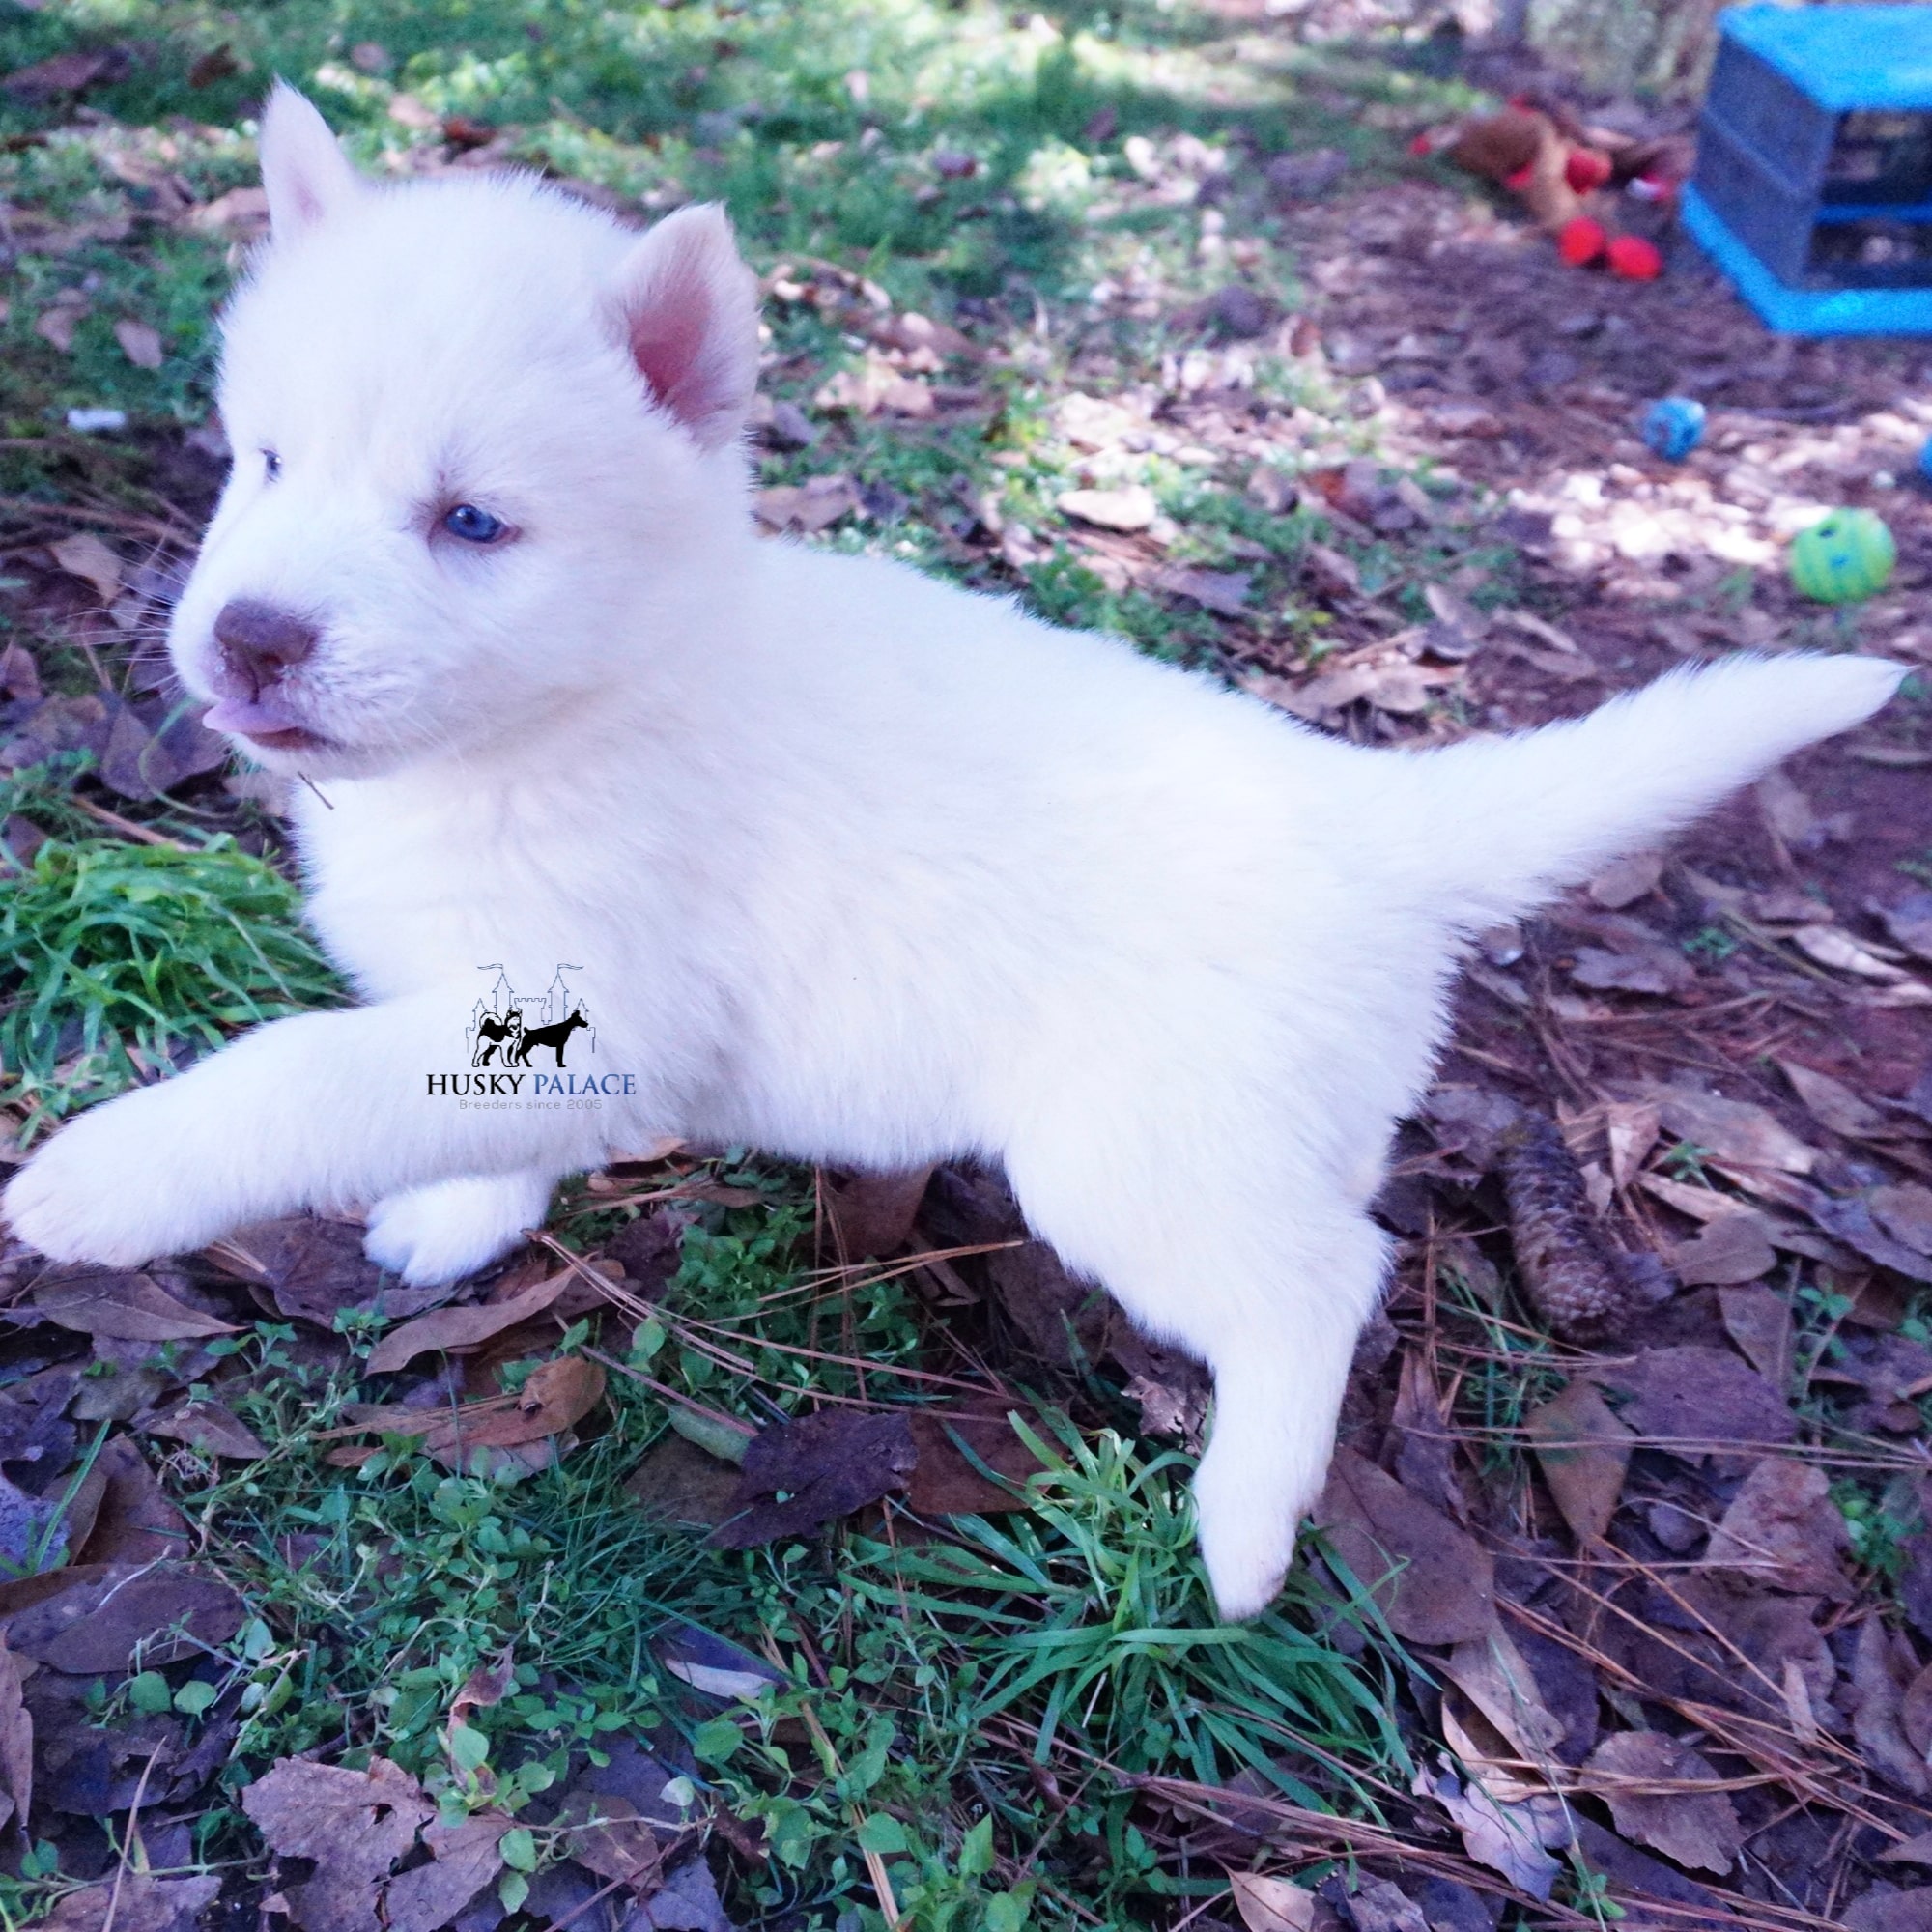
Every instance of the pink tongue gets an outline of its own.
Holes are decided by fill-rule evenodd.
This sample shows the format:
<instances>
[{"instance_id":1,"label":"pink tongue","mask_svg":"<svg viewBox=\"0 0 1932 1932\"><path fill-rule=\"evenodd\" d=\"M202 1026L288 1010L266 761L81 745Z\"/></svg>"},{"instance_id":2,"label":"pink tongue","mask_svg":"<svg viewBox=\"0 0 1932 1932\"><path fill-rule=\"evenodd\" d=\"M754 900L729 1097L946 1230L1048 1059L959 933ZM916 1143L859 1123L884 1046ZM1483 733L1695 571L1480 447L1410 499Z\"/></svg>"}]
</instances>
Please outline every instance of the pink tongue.
<instances>
[{"instance_id":1,"label":"pink tongue","mask_svg":"<svg viewBox=\"0 0 1932 1932\"><path fill-rule=\"evenodd\" d=\"M236 698L222 698L210 708L203 721L208 729L246 735L257 735L304 728L299 720L275 703Z\"/></svg>"}]
</instances>

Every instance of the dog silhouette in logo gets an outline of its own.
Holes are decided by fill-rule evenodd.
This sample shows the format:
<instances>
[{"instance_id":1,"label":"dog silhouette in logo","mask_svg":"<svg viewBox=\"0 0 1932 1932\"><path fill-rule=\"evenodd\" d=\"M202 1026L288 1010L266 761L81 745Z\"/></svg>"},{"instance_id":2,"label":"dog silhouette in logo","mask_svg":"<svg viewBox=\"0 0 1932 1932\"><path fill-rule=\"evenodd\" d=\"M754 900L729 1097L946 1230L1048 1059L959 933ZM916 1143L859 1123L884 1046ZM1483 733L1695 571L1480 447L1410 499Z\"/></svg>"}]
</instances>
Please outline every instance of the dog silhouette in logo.
<instances>
[{"instance_id":1,"label":"dog silhouette in logo","mask_svg":"<svg viewBox=\"0 0 1932 1932\"><path fill-rule=\"evenodd\" d=\"M505 1049L505 1062L528 1067L532 1050L542 1048L554 1049L556 1068L563 1069L566 1044L574 1031L589 1026L580 1006L563 1021L545 1027L526 1030L515 1046Z\"/></svg>"},{"instance_id":2,"label":"dog silhouette in logo","mask_svg":"<svg viewBox=\"0 0 1932 1932\"><path fill-rule=\"evenodd\" d=\"M472 1058L472 1066L487 1066L499 1045L504 1045L504 1063L508 1064L514 1043L524 1028L521 1009L513 1008L502 1019L488 1014L479 1021L476 1048Z\"/></svg>"}]
</instances>

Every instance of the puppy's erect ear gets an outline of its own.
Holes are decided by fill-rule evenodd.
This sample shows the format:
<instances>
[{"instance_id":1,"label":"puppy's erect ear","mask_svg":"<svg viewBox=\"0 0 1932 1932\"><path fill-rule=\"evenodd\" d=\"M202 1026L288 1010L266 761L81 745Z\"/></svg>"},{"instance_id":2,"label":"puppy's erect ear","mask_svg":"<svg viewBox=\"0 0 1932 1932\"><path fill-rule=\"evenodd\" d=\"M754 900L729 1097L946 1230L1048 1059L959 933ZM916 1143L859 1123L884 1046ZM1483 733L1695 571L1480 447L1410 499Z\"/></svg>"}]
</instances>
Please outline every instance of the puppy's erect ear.
<instances>
[{"instance_id":1,"label":"puppy's erect ear","mask_svg":"<svg viewBox=\"0 0 1932 1932\"><path fill-rule=\"evenodd\" d=\"M664 219L635 245L619 267L612 292L627 347L654 400L704 448L718 448L737 435L755 385L757 370L756 281L738 254L724 212L714 204L683 209Z\"/></svg>"},{"instance_id":2,"label":"puppy's erect ear","mask_svg":"<svg viewBox=\"0 0 1932 1932\"><path fill-rule=\"evenodd\" d=\"M287 81L277 81L261 115L259 142L260 160L273 235L288 241L317 225L331 212L362 192L360 180L317 108Z\"/></svg>"}]
</instances>

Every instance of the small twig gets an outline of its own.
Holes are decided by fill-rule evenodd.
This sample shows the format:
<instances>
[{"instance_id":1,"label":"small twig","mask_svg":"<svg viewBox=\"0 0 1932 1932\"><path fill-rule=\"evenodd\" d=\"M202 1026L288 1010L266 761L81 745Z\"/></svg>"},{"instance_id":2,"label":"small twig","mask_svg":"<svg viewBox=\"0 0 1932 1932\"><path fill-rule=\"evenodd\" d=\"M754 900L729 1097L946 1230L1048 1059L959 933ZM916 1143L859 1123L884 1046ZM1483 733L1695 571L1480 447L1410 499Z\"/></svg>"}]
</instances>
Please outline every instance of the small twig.
<instances>
[{"instance_id":1,"label":"small twig","mask_svg":"<svg viewBox=\"0 0 1932 1932\"><path fill-rule=\"evenodd\" d=\"M93 509L70 503L48 502L28 498L0 496L0 514L47 517L56 521L93 523L171 543L196 544L197 536L185 526L127 513Z\"/></svg>"},{"instance_id":2,"label":"small twig","mask_svg":"<svg viewBox=\"0 0 1932 1932\"><path fill-rule=\"evenodd\" d=\"M130 839L153 846L178 850L189 849L177 840L131 820L89 799L73 796L71 801L75 808Z\"/></svg>"},{"instance_id":3,"label":"small twig","mask_svg":"<svg viewBox=\"0 0 1932 1932\"><path fill-rule=\"evenodd\" d=\"M860 1849L889 1932L896 1932L901 1922L895 1897L881 1856L861 1844ZM823 1757L836 1776L842 1778L845 1772L841 1762L809 1697L801 1700L802 1717ZM774 1666L790 1678L776 1641L768 1629L762 1632L763 1648ZM856 1803L848 1802L847 1811L856 1834L862 1830L863 1816Z\"/></svg>"},{"instance_id":4,"label":"small twig","mask_svg":"<svg viewBox=\"0 0 1932 1932\"><path fill-rule=\"evenodd\" d=\"M587 1346L581 1352L611 1371L645 1385L662 1398L716 1425L750 1437L758 1432L743 1420L707 1407L637 1369Z\"/></svg>"},{"instance_id":5,"label":"small twig","mask_svg":"<svg viewBox=\"0 0 1932 1932\"><path fill-rule=\"evenodd\" d=\"M629 1881L621 1877L608 1882L599 1889L547 1927L545 1932L562 1932L593 1907ZM111 1932L111 1925L102 1927L102 1932Z\"/></svg>"},{"instance_id":6,"label":"small twig","mask_svg":"<svg viewBox=\"0 0 1932 1932\"><path fill-rule=\"evenodd\" d=\"M143 1769L129 1810L113 1886L102 1923L101 1932L113 1932L126 1876L137 1829L138 1817L150 1776L165 1746L157 1744Z\"/></svg>"}]
</instances>

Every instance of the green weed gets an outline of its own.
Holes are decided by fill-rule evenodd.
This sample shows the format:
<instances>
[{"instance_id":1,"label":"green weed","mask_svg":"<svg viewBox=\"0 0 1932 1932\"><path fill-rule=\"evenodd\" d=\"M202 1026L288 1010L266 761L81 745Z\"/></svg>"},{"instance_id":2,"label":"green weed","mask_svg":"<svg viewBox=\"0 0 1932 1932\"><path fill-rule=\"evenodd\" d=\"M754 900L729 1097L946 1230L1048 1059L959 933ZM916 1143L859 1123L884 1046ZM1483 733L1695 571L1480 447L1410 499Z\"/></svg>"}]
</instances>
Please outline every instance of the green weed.
<instances>
[{"instance_id":1,"label":"green weed","mask_svg":"<svg viewBox=\"0 0 1932 1932\"><path fill-rule=\"evenodd\" d=\"M48 838L28 867L0 876L0 1099L25 1106L24 1141L70 1109L168 1070L183 1054L213 1047L238 1028L337 1001L340 985L298 921L298 894L273 867L216 836L198 849L134 844L112 838Z\"/></svg>"}]
</instances>

